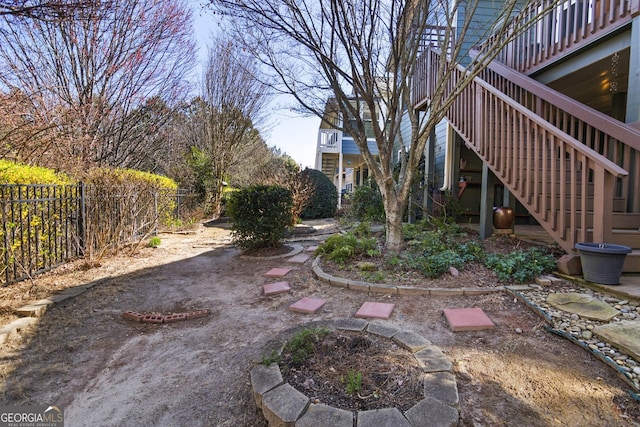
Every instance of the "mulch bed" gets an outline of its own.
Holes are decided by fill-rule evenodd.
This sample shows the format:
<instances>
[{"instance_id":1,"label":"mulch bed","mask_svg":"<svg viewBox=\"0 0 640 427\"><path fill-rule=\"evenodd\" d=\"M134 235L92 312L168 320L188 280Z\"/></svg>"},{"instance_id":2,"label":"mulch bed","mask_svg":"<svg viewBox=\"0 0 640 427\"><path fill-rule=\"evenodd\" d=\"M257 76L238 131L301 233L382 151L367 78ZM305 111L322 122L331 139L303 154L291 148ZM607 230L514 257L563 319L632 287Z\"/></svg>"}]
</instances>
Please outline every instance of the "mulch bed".
<instances>
[{"instance_id":1,"label":"mulch bed","mask_svg":"<svg viewBox=\"0 0 640 427\"><path fill-rule=\"evenodd\" d=\"M423 385L423 372L414 356L409 351L397 346L392 340L365 332L333 331L323 337L317 337L314 354L306 359L300 366L291 362L291 355L283 353L280 365L284 380L309 397L315 403L322 403L337 408L353 411L395 407L402 411L407 410L424 398ZM355 393L347 394L349 375L354 376L361 373L361 389Z\"/></svg>"}]
</instances>

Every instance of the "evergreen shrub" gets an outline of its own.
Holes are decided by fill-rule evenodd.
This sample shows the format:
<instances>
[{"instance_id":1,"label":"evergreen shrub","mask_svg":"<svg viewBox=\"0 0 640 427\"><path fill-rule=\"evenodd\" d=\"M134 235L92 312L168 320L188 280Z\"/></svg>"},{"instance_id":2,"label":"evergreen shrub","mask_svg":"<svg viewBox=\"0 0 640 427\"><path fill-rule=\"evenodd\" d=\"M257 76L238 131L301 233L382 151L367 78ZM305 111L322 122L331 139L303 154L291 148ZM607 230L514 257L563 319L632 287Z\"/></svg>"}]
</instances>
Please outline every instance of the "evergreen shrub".
<instances>
[{"instance_id":1,"label":"evergreen shrub","mask_svg":"<svg viewBox=\"0 0 640 427\"><path fill-rule=\"evenodd\" d=\"M301 172L302 179L309 179L313 188L313 194L307 202L301 214L301 218L307 219L330 218L334 216L336 212L338 195L336 188L328 177L319 170L307 168Z\"/></svg>"},{"instance_id":2,"label":"evergreen shrub","mask_svg":"<svg viewBox=\"0 0 640 427\"><path fill-rule=\"evenodd\" d=\"M267 247L276 247L286 235L288 228L292 223L292 195L290 191L280 186L266 185L255 185L230 194L227 204L227 212L231 221L232 234L235 244L244 249Z\"/></svg>"}]
</instances>

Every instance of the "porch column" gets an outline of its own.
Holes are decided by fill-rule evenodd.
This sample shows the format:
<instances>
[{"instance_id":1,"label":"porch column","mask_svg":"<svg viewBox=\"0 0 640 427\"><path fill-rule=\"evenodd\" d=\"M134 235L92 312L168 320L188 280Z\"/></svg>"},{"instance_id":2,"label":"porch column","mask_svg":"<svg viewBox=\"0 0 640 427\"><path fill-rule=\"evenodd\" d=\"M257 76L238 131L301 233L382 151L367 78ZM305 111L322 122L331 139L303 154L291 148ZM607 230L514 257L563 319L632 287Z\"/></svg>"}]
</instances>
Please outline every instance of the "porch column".
<instances>
[{"instance_id":1,"label":"porch column","mask_svg":"<svg viewBox=\"0 0 640 427\"><path fill-rule=\"evenodd\" d=\"M630 47L629 70L627 96L626 123L631 123L640 122L640 85L637 84L640 80L640 43L636 42L640 39L640 15L634 18L632 22L631 33L631 38L632 42Z\"/></svg>"},{"instance_id":2,"label":"porch column","mask_svg":"<svg viewBox=\"0 0 640 427\"><path fill-rule=\"evenodd\" d=\"M629 70L626 101L626 112L625 123L631 123L640 122L640 85L637 84L640 80L640 43L637 42L640 40L640 14L632 20L631 35L632 42L630 47ZM628 178L630 185L630 190L628 196L627 206L630 212L640 212L640 197L637 193L637 187L640 182L639 171L640 166L638 156L632 156L629 169L630 173Z\"/></svg>"},{"instance_id":3,"label":"porch column","mask_svg":"<svg viewBox=\"0 0 640 427\"><path fill-rule=\"evenodd\" d=\"M493 211L495 194L494 196L494 189L496 180L495 176L488 167L486 163L483 162L481 192L479 230L480 236L483 239L490 237L493 232Z\"/></svg>"},{"instance_id":4,"label":"porch column","mask_svg":"<svg viewBox=\"0 0 640 427\"><path fill-rule=\"evenodd\" d=\"M342 197L343 177L343 154L341 149L339 155L338 177L338 208L341 208Z\"/></svg>"}]
</instances>

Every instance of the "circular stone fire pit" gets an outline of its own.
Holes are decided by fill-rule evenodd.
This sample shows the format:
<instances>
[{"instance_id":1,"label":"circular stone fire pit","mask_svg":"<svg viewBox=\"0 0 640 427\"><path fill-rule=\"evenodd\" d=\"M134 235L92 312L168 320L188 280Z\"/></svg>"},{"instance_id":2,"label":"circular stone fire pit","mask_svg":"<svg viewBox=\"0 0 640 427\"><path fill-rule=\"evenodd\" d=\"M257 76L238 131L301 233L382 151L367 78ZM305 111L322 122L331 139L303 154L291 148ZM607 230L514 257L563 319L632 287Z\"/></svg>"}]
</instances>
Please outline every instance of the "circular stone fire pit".
<instances>
[{"instance_id":1,"label":"circular stone fire pit","mask_svg":"<svg viewBox=\"0 0 640 427\"><path fill-rule=\"evenodd\" d=\"M459 419L457 386L451 363L440 349L422 336L415 333L380 323L367 321L362 319L340 319L331 321L312 322L287 330L267 346L265 354L270 354L274 351L280 355L286 341L297 332L306 328L323 327L333 330L341 330L374 334L393 340L396 344L410 351L424 371L424 399L403 413L396 408L390 408L352 412L320 403L312 403L310 398L283 380L279 367L276 363L267 366L258 365L252 369L250 374L253 393L257 406L261 409L270 426L283 426L287 425L306 426L369 426L392 425L397 427L408 426L456 426Z\"/></svg>"}]
</instances>

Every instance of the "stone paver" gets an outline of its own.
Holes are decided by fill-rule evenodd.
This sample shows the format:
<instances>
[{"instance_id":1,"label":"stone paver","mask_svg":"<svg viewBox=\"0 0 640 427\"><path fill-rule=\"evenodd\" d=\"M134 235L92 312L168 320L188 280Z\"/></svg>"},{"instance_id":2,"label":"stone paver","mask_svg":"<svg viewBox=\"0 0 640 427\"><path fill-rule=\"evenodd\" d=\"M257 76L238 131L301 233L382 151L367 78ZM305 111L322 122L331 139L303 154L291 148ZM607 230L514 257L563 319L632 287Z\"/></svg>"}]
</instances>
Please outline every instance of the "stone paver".
<instances>
[{"instance_id":1,"label":"stone paver","mask_svg":"<svg viewBox=\"0 0 640 427\"><path fill-rule=\"evenodd\" d=\"M481 308L464 308L462 309L445 309L444 313L453 331L475 331L495 328L495 324L489 319Z\"/></svg>"},{"instance_id":2,"label":"stone paver","mask_svg":"<svg viewBox=\"0 0 640 427\"><path fill-rule=\"evenodd\" d=\"M311 404L305 413L295 424L296 427L317 427L321 426L342 427L353 427L354 416L352 412L336 408L322 404Z\"/></svg>"},{"instance_id":3,"label":"stone paver","mask_svg":"<svg viewBox=\"0 0 640 427\"><path fill-rule=\"evenodd\" d=\"M340 330L355 331L363 331L369 325L368 321L361 319L340 319L335 322L336 329Z\"/></svg>"},{"instance_id":4,"label":"stone paver","mask_svg":"<svg viewBox=\"0 0 640 427\"><path fill-rule=\"evenodd\" d=\"M291 288L288 282L274 282L276 283L271 283L263 285L263 291L265 296L269 296L276 295L288 292L292 289Z\"/></svg>"},{"instance_id":5,"label":"stone paver","mask_svg":"<svg viewBox=\"0 0 640 427\"><path fill-rule=\"evenodd\" d=\"M356 318L370 318L387 319L390 317L395 306L395 304L387 303L368 302L364 302L355 315Z\"/></svg>"},{"instance_id":6,"label":"stone paver","mask_svg":"<svg viewBox=\"0 0 640 427\"><path fill-rule=\"evenodd\" d=\"M289 310L292 311L305 314L310 314L314 313L325 305L326 300L317 298L308 297L304 297L293 304L289 306Z\"/></svg>"},{"instance_id":7,"label":"stone paver","mask_svg":"<svg viewBox=\"0 0 640 427\"><path fill-rule=\"evenodd\" d=\"M393 335L393 341L395 342L404 348L414 353L426 347L431 345L431 342L422 336L411 331L402 331Z\"/></svg>"},{"instance_id":8,"label":"stone paver","mask_svg":"<svg viewBox=\"0 0 640 427\"><path fill-rule=\"evenodd\" d=\"M270 277L282 277L289 273L292 269L290 268L284 268L276 267L278 268L273 268L269 270L269 271L265 273L265 276Z\"/></svg>"},{"instance_id":9,"label":"stone paver","mask_svg":"<svg viewBox=\"0 0 640 427\"><path fill-rule=\"evenodd\" d=\"M48 299L44 299L21 307L16 310L16 314L22 317L42 317L46 311L49 305L55 304L52 300Z\"/></svg>"},{"instance_id":10,"label":"stone paver","mask_svg":"<svg viewBox=\"0 0 640 427\"><path fill-rule=\"evenodd\" d=\"M286 427L293 426L296 421L305 412L310 401L308 397L298 391L287 382L264 394L262 398L262 406L263 414L267 420L270 427Z\"/></svg>"},{"instance_id":11,"label":"stone paver","mask_svg":"<svg viewBox=\"0 0 640 427\"><path fill-rule=\"evenodd\" d=\"M262 398L265 393L282 384L283 380L280 369L277 364L273 363L267 366L261 364L256 366L251 370L250 375L254 398L259 409L262 408Z\"/></svg>"},{"instance_id":12,"label":"stone paver","mask_svg":"<svg viewBox=\"0 0 640 427\"><path fill-rule=\"evenodd\" d=\"M303 253L299 254L287 259L287 262L295 263L299 263L300 264L304 263L310 259L310 256L305 254L301 254Z\"/></svg>"},{"instance_id":13,"label":"stone paver","mask_svg":"<svg viewBox=\"0 0 640 427\"><path fill-rule=\"evenodd\" d=\"M383 323L370 322L367 328L367 331L373 334L385 337L386 338L392 338L393 336L401 331L399 328L392 326L387 325Z\"/></svg>"},{"instance_id":14,"label":"stone paver","mask_svg":"<svg viewBox=\"0 0 640 427\"><path fill-rule=\"evenodd\" d=\"M384 409L361 411L358 412L357 417L357 427L410 427L411 425L401 412L396 408L384 408Z\"/></svg>"},{"instance_id":15,"label":"stone paver","mask_svg":"<svg viewBox=\"0 0 640 427\"><path fill-rule=\"evenodd\" d=\"M594 334L604 340L613 343L622 350L626 352L636 360L640 360L640 322L634 321L623 321L616 323L596 326L593 330Z\"/></svg>"},{"instance_id":16,"label":"stone paver","mask_svg":"<svg viewBox=\"0 0 640 427\"><path fill-rule=\"evenodd\" d=\"M415 356L422 369L426 372L451 371L452 367L452 363L441 350L439 347L431 345L426 347L415 353Z\"/></svg>"},{"instance_id":17,"label":"stone paver","mask_svg":"<svg viewBox=\"0 0 640 427\"><path fill-rule=\"evenodd\" d=\"M457 409L431 397L427 397L405 413L406 418L410 422L412 426L427 427L453 427L458 425L459 421L459 413Z\"/></svg>"},{"instance_id":18,"label":"stone paver","mask_svg":"<svg viewBox=\"0 0 640 427\"><path fill-rule=\"evenodd\" d=\"M452 406L458 405L459 401L458 391L455 376L449 372L433 372L425 375L424 380L424 395L427 397L433 398Z\"/></svg>"}]
</instances>

